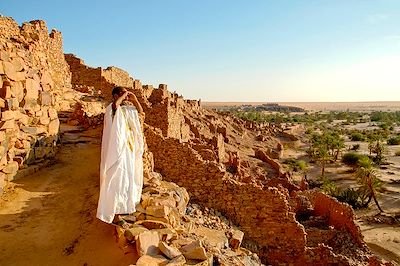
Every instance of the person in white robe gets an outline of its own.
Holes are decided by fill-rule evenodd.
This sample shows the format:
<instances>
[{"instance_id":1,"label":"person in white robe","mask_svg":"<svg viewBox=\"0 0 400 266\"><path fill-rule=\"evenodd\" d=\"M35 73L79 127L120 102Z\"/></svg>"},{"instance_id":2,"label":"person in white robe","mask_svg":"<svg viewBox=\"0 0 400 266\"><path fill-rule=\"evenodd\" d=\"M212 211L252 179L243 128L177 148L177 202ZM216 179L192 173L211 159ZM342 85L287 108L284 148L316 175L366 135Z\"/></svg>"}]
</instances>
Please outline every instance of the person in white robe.
<instances>
[{"instance_id":1,"label":"person in white robe","mask_svg":"<svg viewBox=\"0 0 400 266\"><path fill-rule=\"evenodd\" d=\"M143 183L143 161L142 157L144 148L143 137L139 115L143 113L142 109L134 94L121 87L115 87L112 93L114 100L111 104L107 106L104 118L104 122L101 152L100 179L100 193L96 218L107 223L112 223L116 214L129 214L136 211L135 206L140 202ZM133 98L135 106L124 105L123 101L129 97Z\"/></svg>"}]
</instances>

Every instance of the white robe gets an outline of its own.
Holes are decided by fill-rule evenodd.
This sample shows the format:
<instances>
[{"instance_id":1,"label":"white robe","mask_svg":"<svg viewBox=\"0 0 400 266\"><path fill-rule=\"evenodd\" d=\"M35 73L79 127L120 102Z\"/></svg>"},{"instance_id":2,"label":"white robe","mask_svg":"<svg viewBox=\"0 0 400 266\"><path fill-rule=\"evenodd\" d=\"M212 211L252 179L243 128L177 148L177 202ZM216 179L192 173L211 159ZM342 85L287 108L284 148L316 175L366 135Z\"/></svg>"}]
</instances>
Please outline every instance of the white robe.
<instances>
[{"instance_id":1,"label":"white robe","mask_svg":"<svg viewBox=\"0 0 400 266\"><path fill-rule=\"evenodd\" d=\"M143 152L143 139L138 112L134 106L121 106L117 109L112 119L112 105L110 104L106 109L104 120L101 155L100 176L100 194L97 212L97 218L107 223L112 223L115 214L124 214L136 212L135 205L140 202L143 183L143 162L142 158Z\"/></svg>"}]
</instances>

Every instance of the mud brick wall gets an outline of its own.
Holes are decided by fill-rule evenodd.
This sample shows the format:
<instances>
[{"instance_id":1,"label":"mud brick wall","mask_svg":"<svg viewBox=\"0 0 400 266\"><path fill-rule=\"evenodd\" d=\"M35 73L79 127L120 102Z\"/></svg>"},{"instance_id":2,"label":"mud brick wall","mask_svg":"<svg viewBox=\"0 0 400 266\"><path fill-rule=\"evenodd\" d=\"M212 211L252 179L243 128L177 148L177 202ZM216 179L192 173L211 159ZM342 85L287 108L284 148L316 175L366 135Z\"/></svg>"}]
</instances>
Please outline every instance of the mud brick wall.
<instances>
[{"instance_id":1,"label":"mud brick wall","mask_svg":"<svg viewBox=\"0 0 400 266\"><path fill-rule=\"evenodd\" d=\"M178 139L162 137L162 133L148 126L145 130L145 134L148 145L154 156L155 170L161 173L166 179L186 188L193 199L198 201L205 205L216 209L224 213L235 222L240 225L245 234L246 238L254 241L260 246L259 255L270 263L288 263L303 260L306 243L304 227L296 221L293 213L289 211L289 205L285 195L275 188L261 188L246 184L239 183L228 179L217 163L203 160L199 154L186 143L181 143Z\"/></svg>"},{"instance_id":2,"label":"mud brick wall","mask_svg":"<svg viewBox=\"0 0 400 266\"><path fill-rule=\"evenodd\" d=\"M1 116L0 127L0 193L7 182L14 179L18 170L24 168L28 165L53 156L56 150L56 143L58 139L59 123L57 111L63 99L63 94L70 89L70 80L71 76L63 56L62 39L61 33L55 30L49 34L46 24L42 21L33 21L29 23L24 23L21 27L10 18L0 16L0 112Z\"/></svg>"}]
</instances>

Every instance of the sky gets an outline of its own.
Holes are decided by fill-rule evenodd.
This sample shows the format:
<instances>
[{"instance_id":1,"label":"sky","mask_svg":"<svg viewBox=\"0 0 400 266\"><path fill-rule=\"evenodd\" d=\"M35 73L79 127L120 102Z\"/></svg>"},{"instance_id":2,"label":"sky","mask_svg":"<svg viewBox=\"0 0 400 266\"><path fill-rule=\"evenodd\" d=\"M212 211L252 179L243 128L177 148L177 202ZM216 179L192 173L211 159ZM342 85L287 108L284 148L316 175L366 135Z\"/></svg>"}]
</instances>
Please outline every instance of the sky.
<instances>
[{"instance_id":1,"label":"sky","mask_svg":"<svg viewBox=\"0 0 400 266\"><path fill-rule=\"evenodd\" d=\"M267 102L360 101L400 101L400 1L396 0L231 0L157 0L147 1L125 0L106 1L76 0L63 1L37 0L0 0L0 14L13 17L19 24L36 19L46 20L49 29L55 28L63 33L65 53L72 53L84 60L87 65L95 67L117 66L129 72L131 76L145 84L167 83L170 91L175 91L187 98L208 101Z\"/></svg>"}]
</instances>

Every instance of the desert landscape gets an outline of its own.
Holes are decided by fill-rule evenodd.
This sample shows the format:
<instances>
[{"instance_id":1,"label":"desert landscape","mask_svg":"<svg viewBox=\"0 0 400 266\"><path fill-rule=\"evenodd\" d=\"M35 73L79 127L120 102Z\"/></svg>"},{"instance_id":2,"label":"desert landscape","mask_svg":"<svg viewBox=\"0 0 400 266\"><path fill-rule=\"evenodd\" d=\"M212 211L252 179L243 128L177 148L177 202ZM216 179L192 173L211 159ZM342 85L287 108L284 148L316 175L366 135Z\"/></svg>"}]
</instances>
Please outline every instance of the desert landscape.
<instances>
[{"instance_id":1,"label":"desert landscape","mask_svg":"<svg viewBox=\"0 0 400 266\"><path fill-rule=\"evenodd\" d=\"M118 67L89 66L77 55L65 52L62 32L49 29L45 21L35 20L19 25L13 18L0 16L0 244L0 265L114 265L161 266L195 265L199 266L230 265L322 265L400 265L400 102L323 102L225 103L186 99L166 84L146 85L125 70ZM143 185L140 202L133 213L121 214L117 223L107 224L95 218L100 186L99 179L102 135L105 110L113 99L112 89L119 86L134 94L144 111L140 119L140 129L144 134Z\"/></svg>"}]
</instances>

